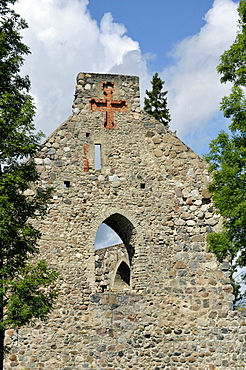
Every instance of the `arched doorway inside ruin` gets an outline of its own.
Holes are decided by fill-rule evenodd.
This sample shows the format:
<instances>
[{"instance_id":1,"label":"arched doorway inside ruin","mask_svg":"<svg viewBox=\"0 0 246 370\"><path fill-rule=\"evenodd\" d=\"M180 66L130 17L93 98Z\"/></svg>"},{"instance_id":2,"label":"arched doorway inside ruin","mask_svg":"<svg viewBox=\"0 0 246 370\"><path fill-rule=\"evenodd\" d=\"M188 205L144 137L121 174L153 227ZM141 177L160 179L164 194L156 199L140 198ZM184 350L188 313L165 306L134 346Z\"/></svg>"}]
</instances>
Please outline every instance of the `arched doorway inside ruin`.
<instances>
[{"instance_id":1,"label":"arched doorway inside ruin","mask_svg":"<svg viewBox=\"0 0 246 370\"><path fill-rule=\"evenodd\" d=\"M100 241L97 233L95 241L95 279L96 291L99 292L130 289L131 283L131 272L132 260L135 251L134 246L134 240L135 230L133 224L124 216L118 213L114 213L105 219L101 225L110 229L106 229L106 234L104 242ZM118 242L113 244L104 247L107 243L107 238L109 239L108 243L114 239ZM115 236L109 236L110 230L117 235ZM102 232L100 231L101 238L103 238Z\"/></svg>"},{"instance_id":2,"label":"arched doorway inside ruin","mask_svg":"<svg viewBox=\"0 0 246 370\"><path fill-rule=\"evenodd\" d=\"M116 271L113 284L113 289L117 290L129 286L130 288L130 268L127 263L126 264L123 260L119 265Z\"/></svg>"}]
</instances>

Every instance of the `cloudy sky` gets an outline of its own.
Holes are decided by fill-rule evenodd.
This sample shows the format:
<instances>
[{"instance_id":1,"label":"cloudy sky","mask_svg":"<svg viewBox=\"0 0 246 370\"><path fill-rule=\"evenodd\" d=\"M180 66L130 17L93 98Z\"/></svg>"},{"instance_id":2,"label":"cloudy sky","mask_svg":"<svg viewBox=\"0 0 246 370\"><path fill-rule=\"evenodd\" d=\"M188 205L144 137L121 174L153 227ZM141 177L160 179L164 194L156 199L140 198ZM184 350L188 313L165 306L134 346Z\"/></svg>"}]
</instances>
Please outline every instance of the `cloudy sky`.
<instances>
[{"instance_id":1,"label":"cloudy sky","mask_svg":"<svg viewBox=\"0 0 246 370\"><path fill-rule=\"evenodd\" d=\"M20 0L15 9L28 21L29 29L24 31L24 41L31 47L32 55L27 58L23 71L31 77L32 91L38 109L35 121L37 128L43 130L47 136L70 115L76 76L81 71L94 72L132 74L140 76L141 82L141 95L143 100L145 90L150 88L149 82L156 71L166 82L164 87L168 92L168 103L172 118L171 129L194 150L200 154L207 152L209 142L215 137L219 130L226 127L226 123L219 112L219 105L222 96L228 93L229 86L221 85L216 70L221 53L228 48L235 38L237 27L237 1L227 0L120 0L120 2L112 0Z\"/></svg>"},{"instance_id":2,"label":"cloudy sky","mask_svg":"<svg viewBox=\"0 0 246 370\"><path fill-rule=\"evenodd\" d=\"M29 28L23 32L24 42L29 45L32 54L27 57L23 72L29 75L32 83L32 92L37 108L37 114L35 120L36 127L48 135L70 115L76 78L79 72L121 73L140 76L142 102L144 97L145 90L150 88L150 80L157 71L165 82L165 90L168 90L168 103L172 119L170 127L187 144L199 154L207 153L209 143L221 129L226 129L227 123L219 111L221 98L229 92L229 86L220 84L220 77L216 71L220 56L234 41L237 29L237 11L238 1L234 0L105 0L20 0L15 7L17 11L29 23Z\"/></svg>"}]
</instances>

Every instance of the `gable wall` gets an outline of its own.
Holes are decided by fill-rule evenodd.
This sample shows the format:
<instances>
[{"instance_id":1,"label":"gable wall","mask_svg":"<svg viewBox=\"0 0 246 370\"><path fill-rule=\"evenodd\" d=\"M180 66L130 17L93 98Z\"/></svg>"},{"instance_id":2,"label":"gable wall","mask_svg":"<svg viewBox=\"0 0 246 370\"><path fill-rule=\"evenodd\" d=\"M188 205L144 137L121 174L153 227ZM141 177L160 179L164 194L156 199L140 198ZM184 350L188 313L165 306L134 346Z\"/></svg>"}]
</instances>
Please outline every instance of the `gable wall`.
<instances>
[{"instance_id":1,"label":"gable wall","mask_svg":"<svg viewBox=\"0 0 246 370\"><path fill-rule=\"evenodd\" d=\"M41 186L53 186L56 191L49 207L49 215L38 223L43 235L40 244L41 256L60 272L58 301L46 324L38 324L34 330L28 328L20 330L18 341L14 341L12 364L10 358L7 362L7 369L37 368L54 369L162 369L229 369L244 364L243 359L245 324L237 312L232 311L233 296L228 274L229 265L225 263L220 267L212 254L206 253L206 234L219 227L221 220L216 214L206 189L209 179L205 163L170 131L139 109L138 77L79 73L72 114L45 142L36 160L42 181ZM103 293L99 293L96 281L94 243L97 229L104 220L116 214L114 220L124 227L132 224L132 230L124 233L134 251L130 262L131 274L130 289L114 292L109 285ZM115 83L114 99L127 99L129 111L115 114L116 129L103 128L103 112L90 110L89 99L103 99L101 81L111 81ZM101 170L94 169L94 144L101 144ZM17 335L12 331L8 331L7 342ZM69 181L71 186L64 188L64 181Z\"/></svg>"}]
</instances>

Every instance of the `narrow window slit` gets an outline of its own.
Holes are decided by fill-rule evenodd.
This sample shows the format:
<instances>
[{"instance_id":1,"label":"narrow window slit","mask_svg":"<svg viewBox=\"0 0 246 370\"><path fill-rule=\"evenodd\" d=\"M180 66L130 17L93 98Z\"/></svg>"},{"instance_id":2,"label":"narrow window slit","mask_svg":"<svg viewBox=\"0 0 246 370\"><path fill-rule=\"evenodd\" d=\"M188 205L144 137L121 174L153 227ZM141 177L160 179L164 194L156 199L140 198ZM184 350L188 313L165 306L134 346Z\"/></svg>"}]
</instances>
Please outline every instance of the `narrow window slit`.
<instances>
[{"instance_id":1,"label":"narrow window slit","mask_svg":"<svg viewBox=\"0 0 246 370\"><path fill-rule=\"evenodd\" d=\"M68 188L72 185L70 185L70 181L64 181L64 188Z\"/></svg>"},{"instance_id":2,"label":"narrow window slit","mask_svg":"<svg viewBox=\"0 0 246 370\"><path fill-rule=\"evenodd\" d=\"M140 186L141 189L145 189L145 183L141 183Z\"/></svg>"},{"instance_id":3,"label":"narrow window slit","mask_svg":"<svg viewBox=\"0 0 246 370\"><path fill-rule=\"evenodd\" d=\"M94 148L95 158L95 169L97 170L101 169L101 144L95 144Z\"/></svg>"}]
</instances>

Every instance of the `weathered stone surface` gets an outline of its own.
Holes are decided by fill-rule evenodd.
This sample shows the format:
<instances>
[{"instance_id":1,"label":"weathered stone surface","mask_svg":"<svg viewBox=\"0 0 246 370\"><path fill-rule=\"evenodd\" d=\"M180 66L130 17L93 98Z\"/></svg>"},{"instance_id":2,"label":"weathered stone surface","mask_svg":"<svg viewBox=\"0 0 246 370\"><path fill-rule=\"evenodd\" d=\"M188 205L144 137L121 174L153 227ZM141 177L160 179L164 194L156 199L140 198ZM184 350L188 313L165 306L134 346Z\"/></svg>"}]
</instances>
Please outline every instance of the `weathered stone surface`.
<instances>
[{"instance_id":1,"label":"weathered stone surface","mask_svg":"<svg viewBox=\"0 0 246 370\"><path fill-rule=\"evenodd\" d=\"M203 235L195 235L197 236L193 236L192 239L193 242L203 242L205 239Z\"/></svg>"},{"instance_id":2,"label":"weathered stone surface","mask_svg":"<svg viewBox=\"0 0 246 370\"><path fill-rule=\"evenodd\" d=\"M52 155L56 153L56 150L53 148L52 148L48 150L46 154L48 155Z\"/></svg>"},{"instance_id":3,"label":"weathered stone surface","mask_svg":"<svg viewBox=\"0 0 246 370\"><path fill-rule=\"evenodd\" d=\"M225 370L245 367L244 342L246 331L246 320L242 313L233 310L233 291L228 278L228 263L218 264L213 254L206 252L206 236L214 227L218 228L220 217L216 214L209 196L205 191L208 179L206 163L187 147L170 131L140 109L138 78L130 76L104 75L81 73L78 76L72 115L45 141L36 159L42 180L38 186L52 186L56 191L50 203L48 215L36 224L43 234L40 243L40 257L60 272L57 288L59 293L56 305L47 322L37 322L34 328L24 327L16 333L13 329L6 330L6 344L12 346L12 351L6 357L6 369L58 369L62 370L105 369L139 370L146 369L194 370L215 369ZM127 101L127 111L113 111L114 127L108 128L110 122L108 114L105 125L105 110L93 110L92 98L97 102L104 98L103 82L113 90L113 98L109 101ZM96 250L94 246L98 228L103 222L115 230L122 239L122 243ZM95 169L94 144L100 145L101 167ZM36 193L30 188L30 196Z\"/></svg>"},{"instance_id":4,"label":"weathered stone surface","mask_svg":"<svg viewBox=\"0 0 246 370\"><path fill-rule=\"evenodd\" d=\"M157 157L162 157L163 155L163 151L159 149L155 149L154 151L154 155Z\"/></svg>"},{"instance_id":5,"label":"weathered stone surface","mask_svg":"<svg viewBox=\"0 0 246 370\"><path fill-rule=\"evenodd\" d=\"M202 196L206 199L210 199L211 197L211 193L206 189L202 189Z\"/></svg>"},{"instance_id":6,"label":"weathered stone surface","mask_svg":"<svg viewBox=\"0 0 246 370\"><path fill-rule=\"evenodd\" d=\"M221 264L220 267L221 270L224 271L230 270L231 267L229 263L227 262L225 262Z\"/></svg>"},{"instance_id":7,"label":"weathered stone surface","mask_svg":"<svg viewBox=\"0 0 246 370\"><path fill-rule=\"evenodd\" d=\"M155 122L145 121L144 120L143 125L145 128L155 128L156 125Z\"/></svg>"},{"instance_id":8,"label":"weathered stone surface","mask_svg":"<svg viewBox=\"0 0 246 370\"><path fill-rule=\"evenodd\" d=\"M161 138L158 134L158 136L156 135L152 137L152 139L153 143L158 144L162 143L161 142Z\"/></svg>"},{"instance_id":9,"label":"weathered stone surface","mask_svg":"<svg viewBox=\"0 0 246 370\"><path fill-rule=\"evenodd\" d=\"M180 188L176 188L175 191L176 196L181 198L183 196L182 192Z\"/></svg>"},{"instance_id":10,"label":"weathered stone surface","mask_svg":"<svg viewBox=\"0 0 246 370\"><path fill-rule=\"evenodd\" d=\"M175 263L174 268L179 269L185 269L187 266L185 262L183 261L179 261Z\"/></svg>"}]
</instances>

